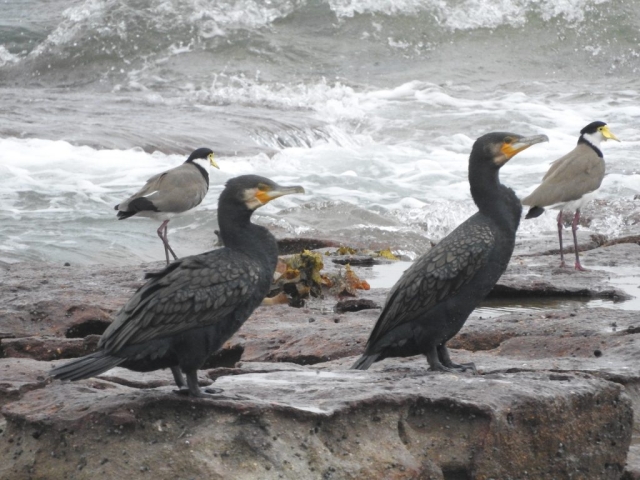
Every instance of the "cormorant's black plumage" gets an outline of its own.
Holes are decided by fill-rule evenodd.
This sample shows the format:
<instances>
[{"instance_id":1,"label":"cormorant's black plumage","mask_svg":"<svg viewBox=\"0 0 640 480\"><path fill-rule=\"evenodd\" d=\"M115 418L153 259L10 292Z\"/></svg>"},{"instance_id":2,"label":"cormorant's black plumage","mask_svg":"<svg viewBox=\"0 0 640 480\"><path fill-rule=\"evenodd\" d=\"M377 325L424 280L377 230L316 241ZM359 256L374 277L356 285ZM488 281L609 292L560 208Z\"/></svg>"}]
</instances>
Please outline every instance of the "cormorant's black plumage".
<instances>
[{"instance_id":1,"label":"cormorant's black plumage","mask_svg":"<svg viewBox=\"0 0 640 480\"><path fill-rule=\"evenodd\" d=\"M162 271L148 275L148 282L138 290L119 312L100 340L97 352L53 369L50 374L55 378L77 380L97 375L115 366L121 366L136 371L150 371L163 368L171 368L177 385L195 396L203 395L197 384L197 369L236 332L268 293L276 266L278 250L276 240L266 228L251 223L250 218L255 209L281 195L303 191L302 187L282 187L262 176L246 175L229 180L219 199L218 220L225 247L202 254L177 260ZM181 372L187 375L186 384Z\"/></svg>"},{"instance_id":2,"label":"cormorant's black plumage","mask_svg":"<svg viewBox=\"0 0 640 480\"><path fill-rule=\"evenodd\" d=\"M515 154L533 144L546 140L545 136L528 137L506 133L491 133L478 138L474 145L469 160L469 179L472 197L479 210L407 269L391 290L381 314L369 338L364 355L352 367L365 370L373 363L388 357L402 357L425 354L432 370L466 369L451 362L445 345L461 328L472 311L490 291L506 268L513 250L522 207L514 192L499 182L499 169Z\"/></svg>"}]
</instances>

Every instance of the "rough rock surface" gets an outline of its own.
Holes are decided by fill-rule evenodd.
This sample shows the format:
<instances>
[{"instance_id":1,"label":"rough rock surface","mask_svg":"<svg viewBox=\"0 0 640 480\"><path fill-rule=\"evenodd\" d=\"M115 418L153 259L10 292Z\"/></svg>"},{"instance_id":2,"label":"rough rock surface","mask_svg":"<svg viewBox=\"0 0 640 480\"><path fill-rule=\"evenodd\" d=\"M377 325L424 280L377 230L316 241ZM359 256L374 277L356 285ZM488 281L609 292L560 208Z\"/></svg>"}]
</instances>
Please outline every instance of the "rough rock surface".
<instances>
[{"instance_id":1,"label":"rough rock surface","mask_svg":"<svg viewBox=\"0 0 640 480\"><path fill-rule=\"evenodd\" d=\"M0 441L0 453L11 460L0 467L0 477L65 478L123 478L147 472L158 478L399 478L523 478L566 478L572 477L618 479L622 473L631 436L632 408L619 385L585 376L542 373L465 376L429 373L426 368L401 366L380 372L286 370L221 377L215 383L226 391L215 400L193 400L174 393L167 387L148 390L127 387L98 378L71 384L56 383L25 393L21 400L9 403L1 410L8 423Z\"/></svg>"},{"instance_id":2,"label":"rough rock surface","mask_svg":"<svg viewBox=\"0 0 640 480\"><path fill-rule=\"evenodd\" d=\"M116 368L96 378L69 384L47 380L46 372L61 359L89 353L114 313L142 283L143 273L163 267L160 263L138 268L7 266L0 279L0 447L0 478L113 478L152 475L158 478L392 478L396 479L539 478L640 478L640 427L632 424L632 410L640 419L640 306L634 294L640 292L640 245L621 243L582 252L583 264L592 270L584 273L558 268L556 255L516 255L492 296L470 319L450 344L453 361L476 363L479 376L430 373L424 358L388 359L373 365L367 373L347 370L361 352L380 310L336 311L349 302L332 297L310 301L304 309L281 305L260 307L238 333L207 364L199 379L204 386L214 381L226 391L216 399L194 400L175 394L171 375L167 370L144 374ZM388 288L359 292L355 303L383 306Z\"/></svg>"}]
</instances>

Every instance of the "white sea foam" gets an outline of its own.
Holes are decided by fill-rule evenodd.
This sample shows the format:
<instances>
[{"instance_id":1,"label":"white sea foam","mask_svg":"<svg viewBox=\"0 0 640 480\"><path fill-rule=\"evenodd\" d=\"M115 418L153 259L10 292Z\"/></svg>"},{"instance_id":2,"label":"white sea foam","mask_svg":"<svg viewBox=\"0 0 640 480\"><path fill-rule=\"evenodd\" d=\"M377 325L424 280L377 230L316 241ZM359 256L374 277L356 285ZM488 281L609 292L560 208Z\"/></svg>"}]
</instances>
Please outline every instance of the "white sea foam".
<instances>
[{"instance_id":1,"label":"white sea foam","mask_svg":"<svg viewBox=\"0 0 640 480\"><path fill-rule=\"evenodd\" d=\"M272 143L277 153L227 157L217 156L222 170L211 172L211 191L197 211L214 211L225 180L234 176L252 173L263 175L285 184L301 184L308 192L306 196L285 197L263 208L258 220L289 233L331 232L341 221L314 208L337 200L380 213L379 220L354 220L350 228L401 236L413 232L438 240L473 212L467 177L468 154L476 136L491 130L509 130L525 134L546 133L551 142L538 145L517 156L502 169L501 179L522 197L535 188L551 163L574 147L581 126L597 118L606 119L623 143L607 142L602 146L610 171L598 193L601 198L611 200L639 192L640 134L632 126L640 120L640 109L628 101L638 98L634 91L623 92L622 101L602 92L594 92L591 102L576 101L570 96L548 98L543 94L527 94L516 91L477 97L465 89L413 81L385 90L357 91L351 87L322 81L316 85L240 85L239 90L228 89L215 93L228 101L240 101L243 92L254 91L252 101L281 108L307 108L325 120L324 134L294 147ZM2 233L4 258L28 258L34 248L45 256L65 248L89 257L101 248L111 249L114 230L130 251L140 242L160 248L151 225L114 222L113 206L139 188L152 175L182 163L186 155L149 154L141 150L101 150L51 140L0 138L0 216L7 220ZM523 222L520 235L535 235L540 228L553 229L554 215L549 214L534 222ZM606 233L618 233L624 220L613 212L611 220L599 226ZM209 221L193 213L185 223L172 223L177 232L190 224L200 225ZM295 211L302 203L310 206L311 215L279 215L280 210ZM458 132L465 118L474 119L481 112L482 124ZM308 135L302 130L292 130L292 135ZM102 235L101 225L112 233ZM504 111L515 112L505 120ZM98 222L87 228L86 221Z\"/></svg>"},{"instance_id":2,"label":"white sea foam","mask_svg":"<svg viewBox=\"0 0 640 480\"><path fill-rule=\"evenodd\" d=\"M207 90L199 89L188 93L188 97L193 101L208 103L235 104L290 109L307 109L317 111L326 121L345 120L359 120L376 105L375 96L370 97L356 91L351 87L338 82L330 82L323 78L317 83L312 84L300 83L295 84L285 83L262 83L258 80L236 75L229 76L223 73L214 77L212 83Z\"/></svg>"},{"instance_id":3,"label":"white sea foam","mask_svg":"<svg viewBox=\"0 0 640 480\"><path fill-rule=\"evenodd\" d=\"M9 52L5 46L1 44L0 45L0 67L2 67L8 64L18 62L20 57Z\"/></svg>"},{"instance_id":4,"label":"white sea foam","mask_svg":"<svg viewBox=\"0 0 640 480\"><path fill-rule=\"evenodd\" d=\"M132 7L127 0L84 0L66 9L63 13L63 19L57 27L51 31L43 42L31 52L31 56L38 56L52 47L61 46L74 46L81 42L87 31L92 31L95 35L100 36L112 42L117 39L139 41L143 40L140 33L186 32L193 32L192 41L204 40L214 37L225 36L228 29L253 29L265 26L292 13L301 2L286 0L278 2L264 2L249 0L233 0L212 2L207 0L188 0L176 1L154 0L143 7ZM188 51L189 47L179 47L172 46L171 51L178 54L180 50Z\"/></svg>"},{"instance_id":5,"label":"white sea foam","mask_svg":"<svg viewBox=\"0 0 640 480\"><path fill-rule=\"evenodd\" d=\"M322 80L315 84L267 84L243 80L189 95L194 103L216 101L260 106L278 111L309 111L323 127L317 132L306 127L291 127L289 142L278 142L279 133L255 131L251 134L258 143L273 149L272 153L217 157L221 170L211 170L211 189L203 203L181 223L172 221L170 229L188 246L197 230L213 231L217 198L226 180L240 174L258 173L284 184L301 184L308 194L284 197L260 210L257 220L282 232L330 235L348 228L353 236L366 231L367 238L397 239L399 249L412 250L427 237L436 241L475 211L469 192L467 173L468 154L476 137L493 129L526 134L546 133L551 142L534 146L513 159L501 170L501 180L524 196L537 185L552 161L574 148L580 128L596 119L605 119L623 143L607 142L602 146L609 172L599 192L600 198L632 197L639 190L640 135L635 127L640 120L640 108L635 106L639 93L626 90L622 95L594 90L587 101L568 94L561 96L504 89L480 95L454 83L436 85L421 81L404 82L387 89L360 89ZM0 203L2 259L31 258L35 250L41 258L65 255L87 261L108 243L126 259L130 254L147 260L162 252L152 225L132 220L115 222L113 206L141 187L150 176L182 163L189 151L181 155L149 154L140 149L118 150L75 146L67 142L36 139L0 138ZM519 235L536 235L540 228L553 229L553 213L523 224ZM620 232L625 219L614 213L608 223L597 226L604 233ZM154 102L166 102L160 94ZM296 144L295 136L305 139Z\"/></svg>"},{"instance_id":6,"label":"white sea foam","mask_svg":"<svg viewBox=\"0 0 640 480\"><path fill-rule=\"evenodd\" d=\"M415 15L421 12L429 13L442 25L453 30L467 30L481 28L494 28L504 25L512 27L525 25L529 14L537 13L546 21L559 17L573 23L582 22L588 13L599 8L602 3L609 3L609 0L468 0L456 2L446 2L439 0L398 0L391 2L384 0L328 0L331 7L339 17L352 17L357 14L377 13L388 15Z\"/></svg>"}]
</instances>

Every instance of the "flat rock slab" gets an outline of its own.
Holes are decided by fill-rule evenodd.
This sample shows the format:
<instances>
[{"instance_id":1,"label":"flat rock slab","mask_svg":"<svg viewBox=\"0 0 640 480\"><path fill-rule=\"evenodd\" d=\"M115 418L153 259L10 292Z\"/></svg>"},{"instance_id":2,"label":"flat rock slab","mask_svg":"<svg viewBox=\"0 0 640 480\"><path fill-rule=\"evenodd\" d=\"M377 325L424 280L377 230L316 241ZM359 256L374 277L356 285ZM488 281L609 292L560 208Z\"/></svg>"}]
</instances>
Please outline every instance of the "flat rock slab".
<instances>
[{"instance_id":1,"label":"flat rock slab","mask_svg":"<svg viewBox=\"0 0 640 480\"><path fill-rule=\"evenodd\" d=\"M262 307L256 310L252 316L228 343L230 348L237 345L243 348L241 359L246 361L292 362L307 365L324 362L343 357L356 355L362 352L370 331L379 315L379 310L374 309L338 314L327 308L303 309L293 309L287 306L280 305L271 307Z\"/></svg>"},{"instance_id":2,"label":"flat rock slab","mask_svg":"<svg viewBox=\"0 0 640 480\"><path fill-rule=\"evenodd\" d=\"M158 270L163 266L160 262L136 267L74 266L66 267L49 265L45 267L41 265L17 264L9 266L2 274L0 285L0 332L10 332L15 336L46 335L56 335L65 336L68 329L77 324L92 323L96 325L110 321L111 315L118 310L142 283L145 271ZM80 337L84 331L74 333L72 329L71 336Z\"/></svg>"},{"instance_id":3,"label":"flat rock slab","mask_svg":"<svg viewBox=\"0 0 640 480\"><path fill-rule=\"evenodd\" d=\"M631 243L598 248L581 254L582 263L588 270L584 272L576 271L573 267L573 262L568 262L569 267L559 268L559 260L550 256L513 256L507 270L491 293L492 297L543 296L574 296L590 298L606 298L617 301L628 300L640 295L640 291L629 293L619 286L617 280L621 277L636 277L636 285L640 284L640 269L635 268L630 273L625 267L638 265L640 258L640 245Z\"/></svg>"},{"instance_id":4,"label":"flat rock slab","mask_svg":"<svg viewBox=\"0 0 640 480\"><path fill-rule=\"evenodd\" d=\"M626 472L621 470L631 434L629 408L640 414L640 317L636 311L606 308L536 309L490 318L477 311L451 343L454 362L475 362L482 376L428 374L425 358L389 359L373 365L367 373L347 370L361 352L380 309L335 313L336 297L310 301L305 308L261 307L200 374L201 385L223 386L225 395L212 401L191 400L174 394L173 378L168 370L143 374L116 368L99 377L72 384L50 383L44 378L54 362L37 362L26 357L46 360L83 354L94 346L96 335L142 282L143 271L162 268L161 263L134 268L72 267L49 270L40 267L10 266L0 283L0 349L7 358L0 359L0 405L5 405L0 423L0 453L9 463L0 466L0 478L82 478L105 474L104 478L139 477L146 472L160 478L431 478L435 479L492 478L640 478L636 450L632 450ZM590 273L558 268L555 256L515 257L500 284L502 298L517 299L561 295L618 300L630 294L629 285L640 278L640 246L624 243L582 253L582 258ZM383 305L388 288L359 292L358 298Z\"/></svg>"},{"instance_id":5,"label":"flat rock slab","mask_svg":"<svg viewBox=\"0 0 640 480\"><path fill-rule=\"evenodd\" d=\"M102 266L80 267L46 267L21 264L14 265L4 272L0 288L0 335L7 334L12 336L51 335L82 337L100 331L90 331L103 329L112 316L144 281L144 272L160 270L163 264L156 262L135 267L108 267ZM571 268L559 268L556 261L547 256L531 257L515 256L499 283L495 294L506 295L581 295L591 297L615 297L626 298L626 294L616 287L616 279L619 275L615 267L636 266L640 260L640 245L631 243L609 246L583 253L585 264L589 263L594 266L589 272L577 272ZM371 300L380 305L384 303L388 288L359 292L358 297ZM325 308L331 312L339 300L328 297L324 302L313 301L309 304L314 308ZM355 269L359 273L366 281L366 270ZM624 276L635 275L640 279L640 269L635 269L633 273ZM78 325L87 325L84 330ZM331 266L331 261L327 260L327 266Z\"/></svg>"},{"instance_id":6,"label":"flat rock slab","mask_svg":"<svg viewBox=\"0 0 640 480\"><path fill-rule=\"evenodd\" d=\"M141 390L98 379L69 383L56 382L28 393L1 409L7 421L0 443L0 452L5 460L0 466L0 478L138 478L145 471L156 478L313 479L515 478L570 478L620 479L631 437L632 413L630 401L619 385L584 375L566 375L558 378L548 373L507 374L476 376L429 373L424 367L399 364L386 372L323 370L297 366L264 373L247 373L217 378L215 385L226 391L215 399L192 399L173 393L169 387Z\"/></svg>"},{"instance_id":7,"label":"flat rock slab","mask_svg":"<svg viewBox=\"0 0 640 480\"><path fill-rule=\"evenodd\" d=\"M11 358L7 359L0 359L0 406L5 404L6 402L14 400L20 397L25 393L30 390L44 387L47 381L46 377L51 365L47 362L41 362L26 358Z\"/></svg>"},{"instance_id":8,"label":"flat rock slab","mask_svg":"<svg viewBox=\"0 0 640 480\"><path fill-rule=\"evenodd\" d=\"M580 308L561 310L535 310L513 313L491 318L484 318L474 314L470 317L459 334L447 343L453 348L463 348L469 350L490 350L498 347L506 340L515 337L544 336L558 338L617 337L640 333L640 314L636 311L628 311L605 308Z\"/></svg>"},{"instance_id":9,"label":"flat rock slab","mask_svg":"<svg viewBox=\"0 0 640 480\"><path fill-rule=\"evenodd\" d=\"M62 358L73 358L83 356L91 353L96 350L100 335L89 335L83 338L65 338L49 336L37 336L21 337L13 339L3 339L0 348L3 357L24 358L32 358L38 360L52 360Z\"/></svg>"}]
</instances>

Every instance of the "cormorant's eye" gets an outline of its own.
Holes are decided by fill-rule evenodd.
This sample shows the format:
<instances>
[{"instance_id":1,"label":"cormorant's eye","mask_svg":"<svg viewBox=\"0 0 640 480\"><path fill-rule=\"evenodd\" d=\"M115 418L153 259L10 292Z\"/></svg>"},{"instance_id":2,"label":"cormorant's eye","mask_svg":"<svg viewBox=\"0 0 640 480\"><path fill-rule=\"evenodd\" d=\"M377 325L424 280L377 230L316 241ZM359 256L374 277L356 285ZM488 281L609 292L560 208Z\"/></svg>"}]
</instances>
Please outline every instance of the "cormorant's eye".
<instances>
[{"instance_id":1,"label":"cormorant's eye","mask_svg":"<svg viewBox=\"0 0 640 480\"><path fill-rule=\"evenodd\" d=\"M504 139L504 143L506 144L510 144L512 143L514 139L511 137L507 137Z\"/></svg>"},{"instance_id":2,"label":"cormorant's eye","mask_svg":"<svg viewBox=\"0 0 640 480\"><path fill-rule=\"evenodd\" d=\"M271 190L269 186L268 185L263 183L259 183L257 187L258 189L258 190L266 192Z\"/></svg>"}]
</instances>

